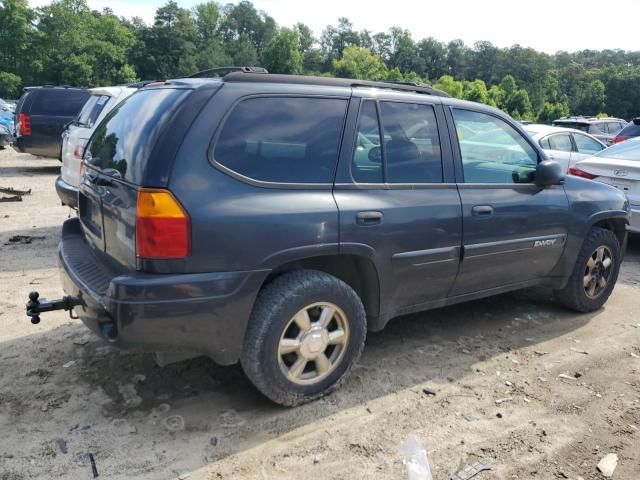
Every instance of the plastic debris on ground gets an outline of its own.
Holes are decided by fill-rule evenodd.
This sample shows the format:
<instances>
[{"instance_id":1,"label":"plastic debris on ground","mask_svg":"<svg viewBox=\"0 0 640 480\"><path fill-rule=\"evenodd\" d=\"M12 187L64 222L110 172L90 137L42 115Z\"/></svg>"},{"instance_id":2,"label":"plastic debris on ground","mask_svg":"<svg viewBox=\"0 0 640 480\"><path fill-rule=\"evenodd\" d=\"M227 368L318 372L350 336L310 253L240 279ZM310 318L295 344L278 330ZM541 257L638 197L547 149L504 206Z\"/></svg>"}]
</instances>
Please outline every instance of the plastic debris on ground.
<instances>
[{"instance_id":1,"label":"plastic debris on ground","mask_svg":"<svg viewBox=\"0 0 640 480\"><path fill-rule=\"evenodd\" d=\"M427 452L423 447L420 440L416 434L411 434L399 447L399 452L402 458L403 464L407 466L408 480L433 480L427 457Z\"/></svg>"}]
</instances>

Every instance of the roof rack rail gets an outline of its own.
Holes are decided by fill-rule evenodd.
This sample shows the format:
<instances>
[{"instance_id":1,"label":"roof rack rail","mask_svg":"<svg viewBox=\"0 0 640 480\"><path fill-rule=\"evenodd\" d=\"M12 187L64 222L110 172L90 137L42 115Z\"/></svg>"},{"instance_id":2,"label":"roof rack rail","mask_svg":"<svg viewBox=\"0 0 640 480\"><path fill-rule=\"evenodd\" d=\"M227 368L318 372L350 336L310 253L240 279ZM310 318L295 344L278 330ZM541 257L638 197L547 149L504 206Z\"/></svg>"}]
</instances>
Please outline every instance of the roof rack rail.
<instances>
[{"instance_id":1,"label":"roof rack rail","mask_svg":"<svg viewBox=\"0 0 640 480\"><path fill-rule=\"evenodd\" d=\"M265 68L261 67L241 66L230 66L224 67L214 68L203 70L191 75L186 78L218 78L223 77L230 73L236 72L247 73L268 74L268 72Z\"/></svg>"},{"instance_id":2,"label":"roof rack rail","mask_svg":"<svg viewBox=\"0 0 640 480\"><path fill-rule=\"evenodd\" d=\"M260 74L232 72L224 76L223 82L254 82L295 84L342 87L358 87L387 89L446 97L451 96L443 91L434 88L425 84L378 81L359 80L343 78L276 74Z\"/></svg>"}]
</instances>

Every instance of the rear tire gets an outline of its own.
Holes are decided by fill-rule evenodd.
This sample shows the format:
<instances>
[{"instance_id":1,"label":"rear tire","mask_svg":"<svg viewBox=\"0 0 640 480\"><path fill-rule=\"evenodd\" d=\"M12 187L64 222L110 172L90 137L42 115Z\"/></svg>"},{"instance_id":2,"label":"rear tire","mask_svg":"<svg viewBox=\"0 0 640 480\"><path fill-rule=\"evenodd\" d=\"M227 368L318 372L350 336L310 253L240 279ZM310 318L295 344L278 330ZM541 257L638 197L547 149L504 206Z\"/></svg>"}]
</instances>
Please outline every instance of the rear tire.
<instances>
[{"instance_id":1,"label":"rear tire","mask_svg":"<svg viewBox=\"0 0 640 480\"><path fill-rule=\"evenodd\" d=\"M361 300L351 287L337 278L320 271L303 270L282 275L266 286L258 295L246 332L241 359L241 364L247 376L260 392L276 403L288 406L293 406L316 399L329 393L339 386L358 360L363 349L366 333L366 316Z\"/></svg>"},{"instance_id":2,"label":"rear tire","mask_svg":"<svg viewBox=\"0 0 640 480\"><path fill-rule=\"evenodd\" d=\"M562 289L555 292L559 301L567 307L580 312L591 312L601 308L610 296L617 280L622 258L621 249L618 239L612 231L594 226L588 234L578 255L575 266L566 286Z\"/></svg>"}]
</instances>

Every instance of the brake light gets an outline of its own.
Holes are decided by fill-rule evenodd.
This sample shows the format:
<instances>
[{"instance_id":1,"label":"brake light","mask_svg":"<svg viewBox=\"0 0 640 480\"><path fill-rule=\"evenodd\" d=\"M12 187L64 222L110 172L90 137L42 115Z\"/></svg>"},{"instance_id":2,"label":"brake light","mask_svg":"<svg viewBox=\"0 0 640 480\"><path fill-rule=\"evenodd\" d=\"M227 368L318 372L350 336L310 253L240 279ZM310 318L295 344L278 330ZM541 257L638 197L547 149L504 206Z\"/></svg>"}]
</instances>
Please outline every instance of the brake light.
<instances>
[{"instance_id":1,"label":"brake light","mask_svg":"<svg viewBox=\"0 0 640 480\"><path fill-rule=\"evenodd\" d=\"M136 256L153 259L183 258L190 255L190 221L188 216L176 199L169 191L160 189L143 189L138 191L136 219Z\"/></svg>"},{"instance_id":2,"label":"brake light","mask_svg":"<svg viewBox=\"0 0 640 480\"><path fill-rule=\"evenodd\" d=\"M19 115L20 128L20 132L19 132L21 136L27 136L31 135L30 116L29 114L21 113Z\"/></svg>"},{"instance_id":3,"label":"brake light","mask_svg":"<svg viewBox=\"0 0 640 480\"><path fill-rule=\"evenodd\" d=\"M583 178L590 179L595 179L597 176L584 171L574 167L570 167L572 168L569 168L569 174Z\"/></svg>"},{"instance_id":4,"label":"brake light","mask_svg":"<svg viewBox=\"0 0 640 480\"><path fill-rule=\"evenodd\" d=\"M86 145L86 142L80 142L82 143L76 145L74 149L73 156L77 158L82 159L83 157L84 149Z\"/></svg>"},{"instance_id":5,"label":"brake light","mask_svg":"<svg viewBox=\"0 0 640 480\"><path fill-rule=\"evenodd\" d=\"M627 139L626 137L616 136L614 139L614 144L620 143L626 140Z\"/></svg>"}]
</instances>

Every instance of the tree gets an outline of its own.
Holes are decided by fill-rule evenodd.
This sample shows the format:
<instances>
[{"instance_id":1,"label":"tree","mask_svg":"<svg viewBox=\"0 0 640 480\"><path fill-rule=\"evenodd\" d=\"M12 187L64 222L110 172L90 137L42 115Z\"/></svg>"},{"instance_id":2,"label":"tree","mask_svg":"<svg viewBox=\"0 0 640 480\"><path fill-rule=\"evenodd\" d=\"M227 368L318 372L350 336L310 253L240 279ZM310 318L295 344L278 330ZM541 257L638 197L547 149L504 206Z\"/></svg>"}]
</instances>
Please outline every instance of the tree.
<instances>
[{"instance_id":1,"label":"tree","mask_svg":"<svg viewBox=\"0 0 640 480\"><path fill-rule=\"evenodd\" d=\"M0 98L18 98L20 92L19 88L22 82L20 77L12 73L0 71Z\"/></svg>"},{"instance_id":2,"label":"tree","mask_svg":"<svg viewBox=\"0 0 640 480\"><path fill-rule=\"evenodd\" d=\"M464 86L463 94L463 98L467 100L490 105L495 106L495 104L492 100L487 89L484 81L478 79L472 82L466 82Z\"/></svg>"},{"instance_id":3,"label":"tree","mask_svg":"<svg viewBox=\"0 0 640 480\"><path fill-rule=\"evenodd\" d=\"M446 73L447 69L446 56L446 48L442 43L431 37L429 37L420 41L417 46L418 54L423 60L425 66L422 75L432 79L439 78Z\"/></svg>"},{"instance_id":4,"label":"tree","mask_svg":"<svg viewBox=\"0 0 640 480\"><path fill-rule=\"evenodd\" d=\"M593 115L604 110L606 105L606 89L604 83L600 80L592 80L581 93L579 97L579 102L576 110L574 113L589 115Z\"/></svg>"},{"instance_id":5,"label":"tree","mask_svg":"<svg viewBox=\"0 0 640 480\"><path fill-rule=\"evenodd\" d=\"M443 75L433 86L438 89L442 90L446 92L450 95L455 98L463 98L463 91L464 87L462 81L456 81L452 76L448 75Z\"/></svg>"},{"instance_id":6,"label":"tree","mask_svg":"<svg viewBox=\"0 0 640 480\"><path fill-rule=\"evenodd\" d=\"M298 74L302 73L303 67L303 57L300 51L299 37L296 31L286 28L282 28L280 32L274 37L266 48L263 55L265 67L272 73L291 74Z\"/></svg>"},{"instance_id":7,"label":"tree","mask_svg":"<svg viewBox=\"0 0 640 480\"><path fill-rule=\"evenodd\" d=\"M35 16L34 11L29 8L26 0L3 0L0 4L0 68L17 75L24 75L34 66L30 65L33 55L31 47L35 30L32 26Z\"/></svg>"},{"instance_id":8,"label":"tree","mask_svg":"<svg viewBox=\"0 0 640 480\"><path fill-rule=\"evenodd\" d=\"M555 120L568 115L570 113L568 104L562 103L553 103L545 102L543 106L538 114L538 122L543 123L549 124Z\"/></svg>"},{"instance_id":9,"label":"tree","mask_svg":"<svg viewBox=\"0 0 640 480\"><path fill-rule=\"evenodd\" d=\"M387 69L380 57L363 48L355 46L351 46L344 49L342 58L338 60L334 59L332 63L332 72L335 76L339 77L369 80L379 80L385 78L387 74Z\"/></svg>"}]
</instances>

